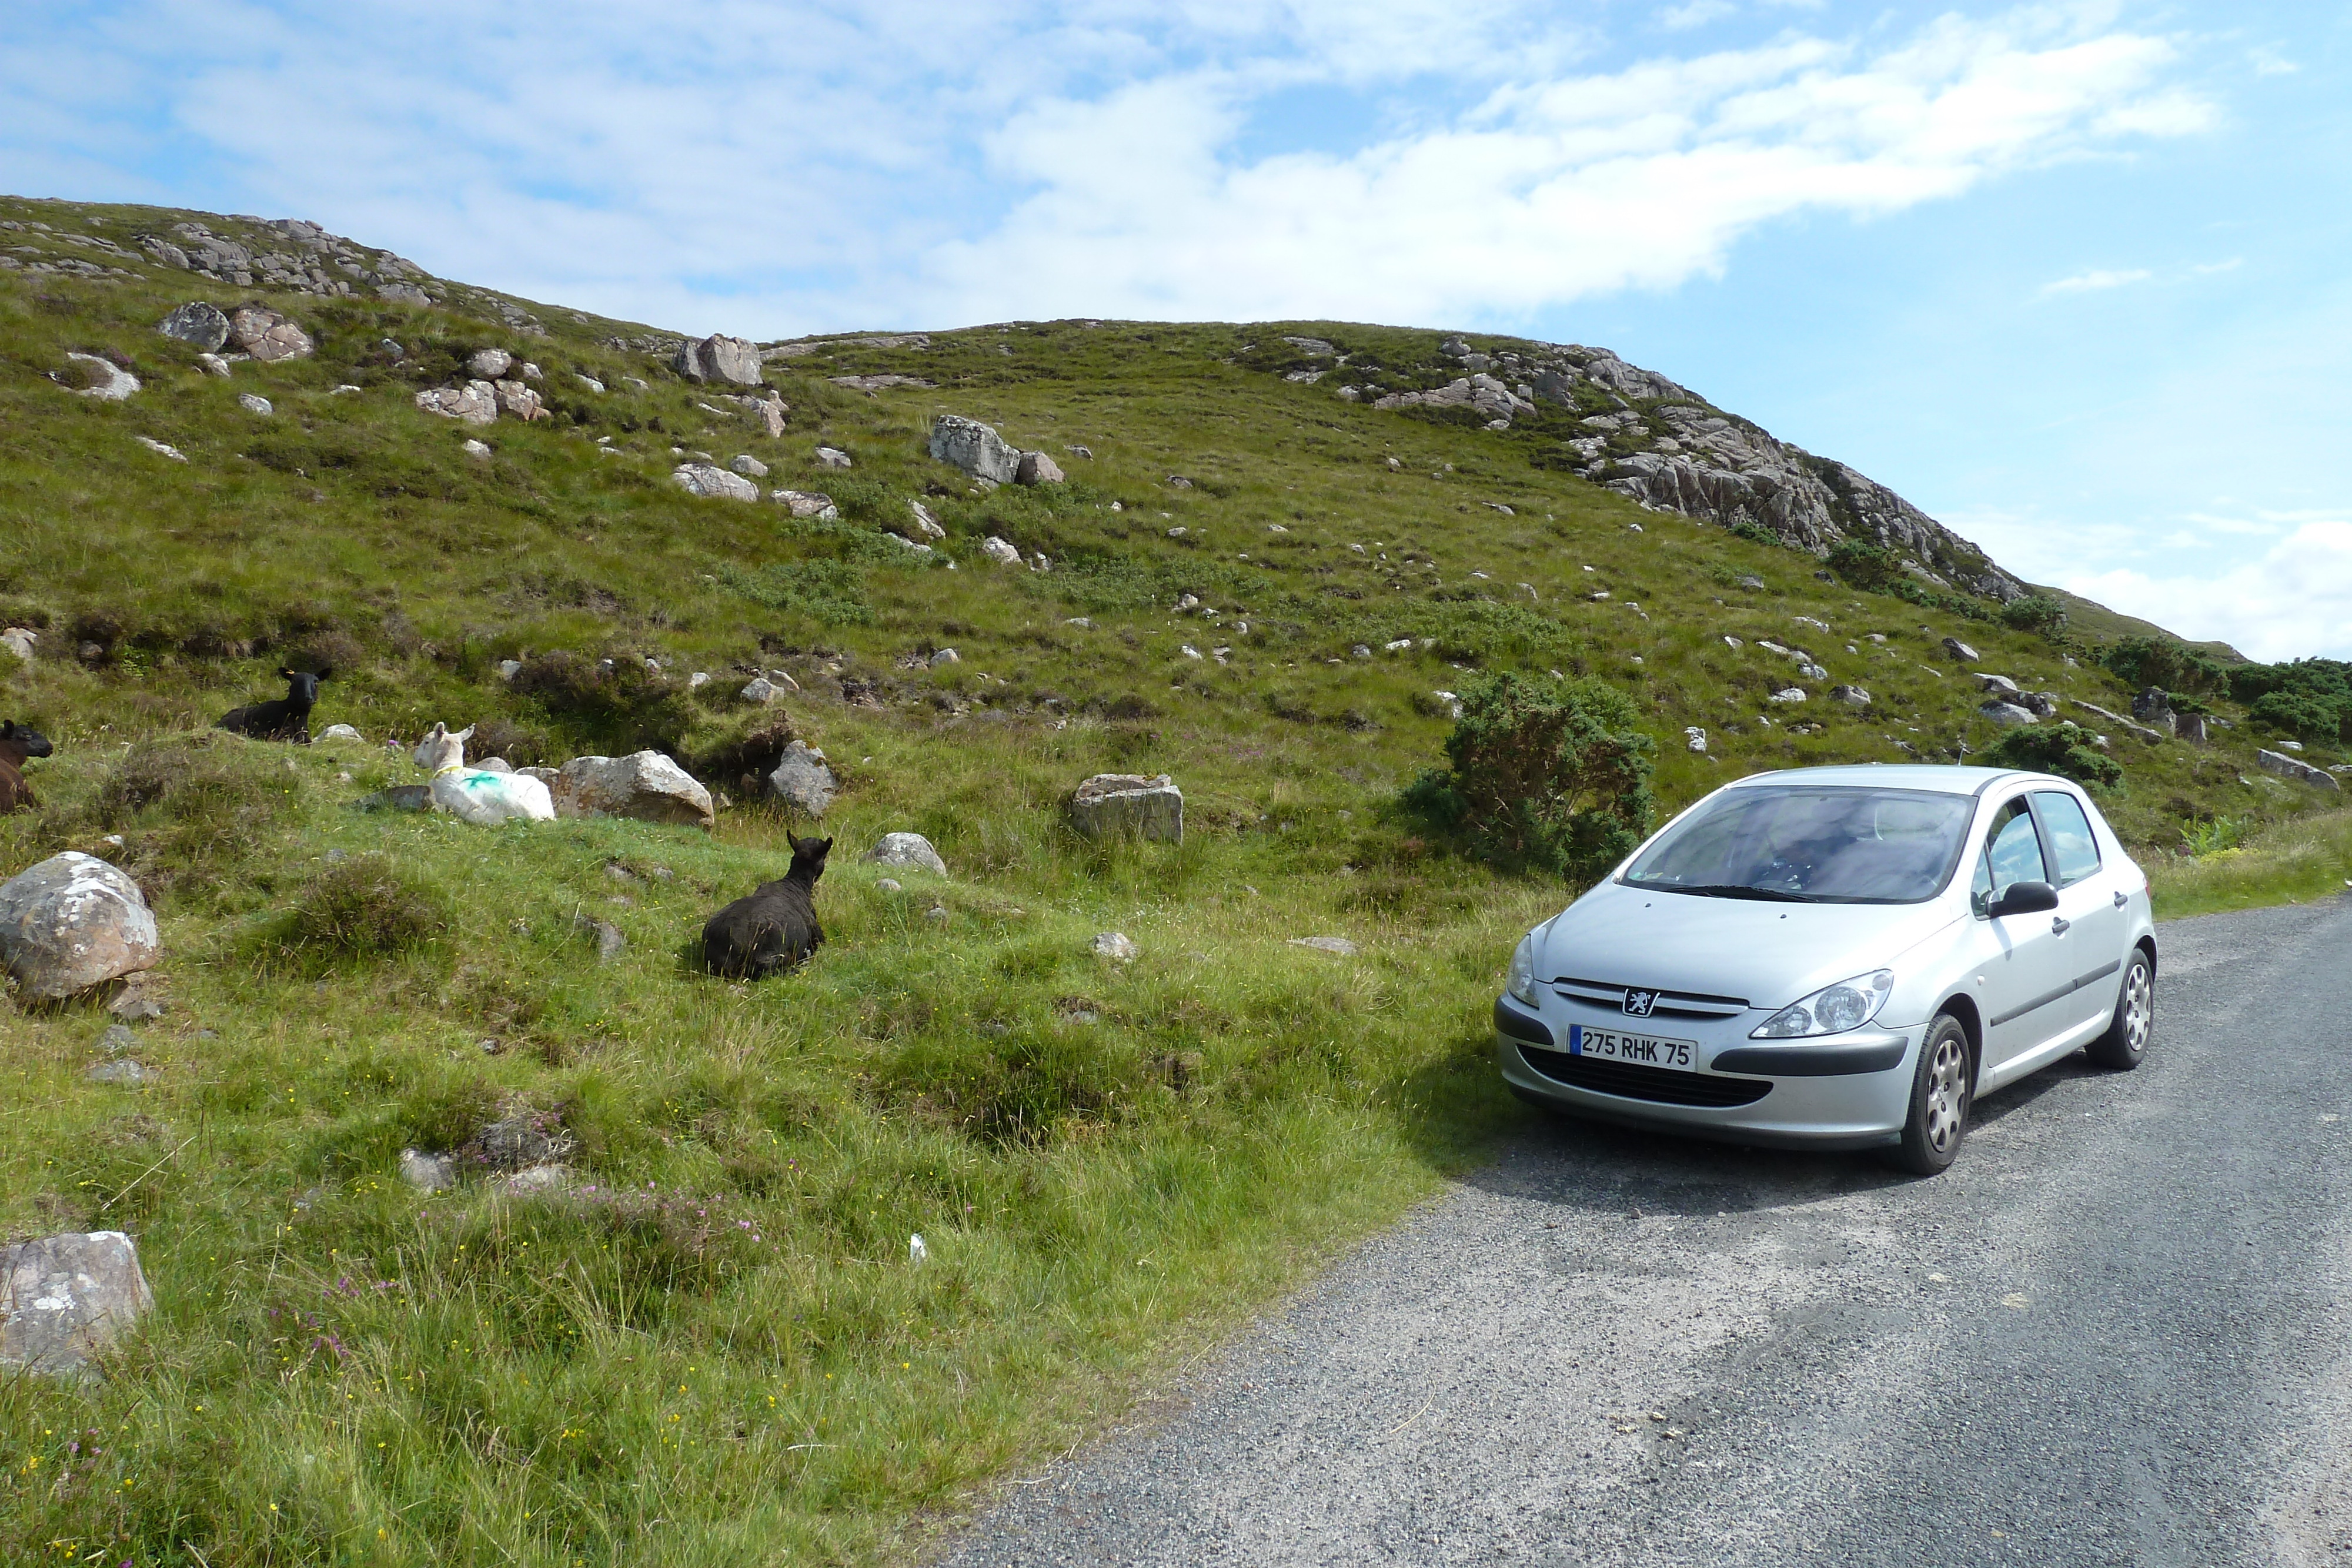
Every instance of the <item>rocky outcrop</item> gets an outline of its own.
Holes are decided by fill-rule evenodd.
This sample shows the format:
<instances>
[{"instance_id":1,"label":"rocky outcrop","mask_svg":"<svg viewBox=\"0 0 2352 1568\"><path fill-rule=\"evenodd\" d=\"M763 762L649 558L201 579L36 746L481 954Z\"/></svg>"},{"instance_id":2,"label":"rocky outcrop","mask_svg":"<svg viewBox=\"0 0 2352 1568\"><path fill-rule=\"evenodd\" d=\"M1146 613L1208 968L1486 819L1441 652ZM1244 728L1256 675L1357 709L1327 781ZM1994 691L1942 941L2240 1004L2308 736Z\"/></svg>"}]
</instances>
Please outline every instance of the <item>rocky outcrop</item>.
<instances>
[{"instance_id":1,"label":"rocky outcrop","mask_svg":"<svg viewBox=\"0 0 2352 1568\"><path fill-rule=\"evenodd\" d=\"M932 458L953 465L973 477L1001 484L1015 481L1022 455L988 424L961 416L942 413L934 419L928 449Z\"/></svg>"},{"instance_id":2,"label":"rocky outcrop","mask_svg":"<svg viewBox=\"0 0 2352 1568\"><path fill-rule=\"evenodd\" d=\"M724 382L740 385L758 385L762 379L760 350L750 340L718 334L706 339L679 344L673 366L685 380L696 382Z\"/></svg>"},{"instance_id":3,"label":"rocky outcrop","mask_svg":"<svg viewBox=\"0 0 2352 1568\"><path fill-rule=\"evenodd\" d=\"M1075 791L1067 808L1072 827L1083 836L1097 839L1125 836L1181 843L1183 828L1183 797L1169 775L1150 776L1106 774L1087 778Z\"/></svg>"},{"instance_id":4,"label":"rocky outcrop","mask_svg":"<svg viewBox=\"0 0 2352 1568\"><path fill-rule=\"evenodd\" d=\"M0 886L0 955L22 998L42 1001L60 1000L123 976L152 967L162 957L157 923L136 883L114 866L82 852L68 851L37 864Z\"/></svg>"},{"instance_id":5,"label":"rocky outcrop","mask_svg":"<svg viewBox=\"0 0 2352 1568\"><path fill-rule=\"evenodd\" d=\"M558 817L608 816L709 828L714 822L714 805L709 791L676 763L656 751L646 750L619 758L593 756L573 758L546 780Z\"/></svg>"},{"instance_id":6,"label":"rocky outcrop","mask_svg":"<svg viewBox=\"0 0 2352 1568\"><path fill-rule=\"evenodd\" d=\"M673 472L674 482L690 494L704 497L754 501L760 499L760 486L751 480L715 465L696 463L682 465Z\"/></svg>"},{"instance_id":7,"label":"rocky outcrop","mask_svg":"<svg viewBox=\"0 0 2352 1568\"><path fill-rule=\"evenodd\" d=\"M2257 762L2263 769L2274 775L2317 788L2341 792L2339 781L2328 771L2270 749L2257 749Z\"/></svg>"},{"instance_id":8,"label":"rocky outcrop","mask_svg":"<svg viewBox=\"0 0 2352 1568\"><path fill-rule=\"evenodd\" d=\"M94 1357L155 1305L131 1239L121 1231L55 1235L0 1247L0 1365L48 1374L81 1374Z\"/></svg>"},{"instance_id":9,"label":"rocky outcrop","mask_svg":"<svg viewBox=\"0 0 2352 1568\"><path fill-rule=\"evenodd\" d=\"M1438 389L1394 393L1376 399L1371 406L1381 410L1412 407L1467 407L1485 416L1492 423L1507 429L1515 415L1535 413L1535 403L1516 394L1507 385L1492 376L1481 373L1455 380Z\"/></svg>"},{"instance_id":10,"label":"rocky outcrop","mask_svg":"<svg viewBox=\"0 0 2352 1568\"><path fill-rule=\"evenodd\" d=\"M477 425L492 423L499 414L497 390L491 382L473 380L462 387L425 388L415 394L414 403L420 411Z\"/></svg>"}]
</instances>

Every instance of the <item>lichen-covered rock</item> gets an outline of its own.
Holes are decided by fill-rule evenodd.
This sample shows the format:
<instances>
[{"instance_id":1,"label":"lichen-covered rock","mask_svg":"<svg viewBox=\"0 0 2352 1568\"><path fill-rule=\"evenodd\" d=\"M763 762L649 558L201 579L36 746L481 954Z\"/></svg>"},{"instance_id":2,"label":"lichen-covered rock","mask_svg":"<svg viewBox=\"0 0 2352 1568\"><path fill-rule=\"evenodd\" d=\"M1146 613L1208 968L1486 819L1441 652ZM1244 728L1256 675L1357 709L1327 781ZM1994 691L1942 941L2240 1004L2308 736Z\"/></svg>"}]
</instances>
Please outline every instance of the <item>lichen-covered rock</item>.
<instances>
[{"instance_id":1,"label":"lichen-covered rock","mask_svg":"<svg viewBox=\"0 0 2352 1568\"><path fill-rule=\"evenodd\" d=\"M722 381L741 385L758 385L762 378L761 357L756 345L746 340L715 334L708 339L680 343L674 364L679 375L693 382Z\"/></svg>"},{"instance_id":2,"label":"lichen-covered rock","mask_svg":"<svg viewBox=\"0 0 2352 1568\"><path fill-rule=\"evenodd\" d=\"M22 997L43 1001L62 999L118 977L152 967L162 956L156 921L136 884L120 870L88 854L68 851L46 860L0 885L0 954Z\"/></svg>"},{"instance_id":3,"label":"lichen-covered rock","mask_svg":"<svg viewBox=\"0 0 2352 1568\"><path fill-rule=\"evenodd\" d=\"M1947 636L1942 641L1942 648L1948 656L1958 662L1974 664L1979 660L1979 654L1973 647L1956 637Z\"/></svg>"},{"instance_id":4,"label":"lichen-covered rock","mask_svg":"<svg viewBox=\"0 0 2352 1568\"><path fill-rule=\"evenodd\" d=\"M0 1247L0 1364L43 1373L77 1373L155 1304L139 1263L135 1242L120 1231L60 1234Z\"/></svg>"},{"instance_id":5,"label":"lichen-covered rock","mask_svg":"<svg viewBox=\"0 0 2352 1568\"><path fill-rule=\"evenodd\" d=\"M982 552L992 561L1001 566L1019 566L1022 559L1018 548L1003 538L992 536L982 539Z\"/></svg>"},{"instance_id":6,"label":"lichen-covered rock","mask_svg":"<svg viewBox=\"0 0 2352 1568\"><path fill-rule=\"evenodd\" d=\"M895 868L924 870L940 877L948 874L944 862L928 839L921 834L901 831L885 833L865 858L867 862Z\"/></svg>"},{"instance_id":7,"label":"lichen-covered rock","mask_svg":"<svg viewBox=\"0 0 2352 1568\"><path fill-rule=\"evenodd\" d=\"M837 507L831 497L822 492L805 492L786 488L777 488L771 496L772 500L787 507L793 517L813 517L822 520L832 520L839 517Z\"/></svg>"},{"instance_id":8,"label":"lichen-covered rock","mask_svg":"<svg viewBox=\"0 0 2352 1568\"><path fill-rule=\"evenodd\" d=\"M2338 780L2328 771L2273 750L2258 748L2257 760L2262 768L2277 776L2333 791L2341 791Z\"/></svg>"},{"instance_id":9,"label":"lichen-covered rock","mask_svg":"<svg viewBox=\"0 0 2352 1568\"><path fill-rule=\"evenodd\" d=\"M230 330L229 318L215 307L202 301L193 301L175 308L158 325L158 331L165 337L191 344L203 352L216 352L227 342Z\"/></svg>"},{"instance_id":10,"label":"lichen-covered rock","mask_svg":"<svg viewBox=\"0 0 2352 1568\"><path fill-rule=\"evenodd\" d=\"M775 768L769 774L768 788L772 797L810 818L822 818L832 803L839 787L823 752L797 739L789 743Z\"/></svg>"},{"instance_id":11,"label":"lichen-covered rock","mask_svg":"<svg viewBox=\"0 0 2352 1568\"><path fill-rule=\"evenodd\" d=\"M709 791L676 763L656 751L646 750L618 758L593 756L574 758L564 764L549 785L558 817L609 816L710 828L714 820L714 806Z\"/></svg>"},{"instance_id":12,"label":"lichen-covered rock","mask_svg":"<svg viewBox=\"0 0 2352 1568\"><path fill-rule=\"evenodd\" d=\"M229 317L229 338L239 349L259 362L271 362L311 355L314 347L309 336L278 311L250 306L239 308Z\"/></svg>"},{"instance_id":13,"label":"lichen-covered rock","mask_svg":"<svg viewBox=\"0 0 2352 1568\"><path fill-rule=\"evenodd\" d=\"M1156 776L1102 774L1087 779L1075 791L1068 807L1072 827L1084 836L1096 839L1123 836L1181 843L1183 829L1183 797L1168 774Z\"/></svg>"},{"instance_id":14,"label":"lichen-covered rock","mask_svg":"<svg viewBox=\"0 0 2352 1568\"><path fill-rule=\"evenodd\" d=\"M92 383L81 389L79 394L98 401L122 402L141 390L142 384L138 377L108 361L96 355L70 351L67 357L69 361L82 366L89 374Z\"/></svg>"},{"instance_id":15,"label":"lichen-covered rock","mask_svg":"<svg viewBox=\"0 0 2352 1568\"><path fill-rule=\"evenodd\" d=\"M467 361L467 371L472 377L494 382L507 377L515 361L512 355L505 350L486 348L472 353Z\"/></svg>"},{"instance_id":16,"label":"lichen-covered rock","mask_svg":"<svg viewBox=\"0 0 2352 1568\"><path fill-rule=\"evenodd\" d=\"M959 415L940 414L934 419L928 449L932 458L951 464L974 477L1000 484L1015 480L1022 455L1004 441L995 429L978 421Z\"/></svg>"},{"instance_id":17,"label":"lichen-covered rock","mask_svg":"<svg viewBox=\"0 0 2352 1568\"><path fill-rule=\"evenodd\" d=\"M1118 963L1132 962L1138 956L1138 948L1131 939L1120 932L1102 932L1093 938L1092 950L1096 956Z\"/></svg>"},{"instance_id":18,"label":"lichen-covered rock","mask_svg":"<svg viewBox=\"0 0 2352 1568\"><path fill-rule=\"evenodd\" d=\"M538 392L518 378L494 382L494 392L500 413L527 422L544 420L551 417Z\"/></svg>"},{"instance_id":19,"label":"lichen-covered rock","mask_svg":"<svg viewBox=\"0 0 2352 1568\"><path fill-rule=\"evenodd\" d=\"M2000 701L1983 704L1979 710L1979 714L2001 728L2011 728L2032 724L2036 721L2036 716L2030 710L2015 704Z\"/></svg>"},{"instance_id":20,"label":"lichen-covered rock","mask_svg":"<svg viewBox=\"0 0 2352 1568\"><path fill-rule=\"evenodd\" d=\"M498 416L499 407L496 389L491 382L478 380L467 382L464 387L428 388L415 393L415 404L421 411L478 425L492 423Z\"/></svg>"},{"instance_id":21,"label":"lichen-covered rock","mask_svg":"<svg viewBox=\"0 0 2352 1568\"><path fill-rule=\"evenodd\" d=\"M695 463L679 465L673 473L674 482L690 494L706 497L754 501L760 499L760 488L752 481L715 465Z\"/></svg>"}]
</instances>

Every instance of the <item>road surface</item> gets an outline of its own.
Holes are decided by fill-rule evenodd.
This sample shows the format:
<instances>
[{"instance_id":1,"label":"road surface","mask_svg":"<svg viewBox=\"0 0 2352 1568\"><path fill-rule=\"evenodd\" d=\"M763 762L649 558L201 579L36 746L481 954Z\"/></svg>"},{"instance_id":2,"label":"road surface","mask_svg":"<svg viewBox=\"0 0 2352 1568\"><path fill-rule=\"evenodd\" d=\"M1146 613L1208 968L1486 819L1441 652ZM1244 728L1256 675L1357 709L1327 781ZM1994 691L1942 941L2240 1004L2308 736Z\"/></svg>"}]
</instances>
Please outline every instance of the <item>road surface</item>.
<instances>
[{"instance_id":1,"label":"road surface","mask_svg":"<svg viewBox=\"0 0 2352 1568\"><path fill-rule=\"evenodd\" d=\"M2139 1071L2109 1076L2078 1058L1985 1100L1958 1164L1942 1177L1916 1182L1863 1158L1738 1151L1567 1123L1538 1124L1499 1160L1342 1265L1140 1423L1018 1485L944 1556L958 1568L1028 1564L2010 1564L2352 1565L2352 898L2161 925L2156 1038Z\"/></svg>"}]
</instances>

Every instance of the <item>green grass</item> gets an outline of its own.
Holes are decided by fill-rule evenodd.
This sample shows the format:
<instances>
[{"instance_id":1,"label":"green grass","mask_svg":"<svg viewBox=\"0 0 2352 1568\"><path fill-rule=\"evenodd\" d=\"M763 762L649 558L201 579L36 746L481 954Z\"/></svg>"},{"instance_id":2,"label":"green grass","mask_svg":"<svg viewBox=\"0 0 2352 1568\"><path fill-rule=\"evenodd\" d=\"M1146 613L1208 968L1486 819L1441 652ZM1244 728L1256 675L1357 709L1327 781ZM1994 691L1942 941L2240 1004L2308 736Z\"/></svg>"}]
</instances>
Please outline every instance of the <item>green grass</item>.
<instances>
[{"instance_id":1,"label":"green grass","mask_svg":"<svg viewBox=\"0 0 2352 1568\"><path fill-rule=\"evenodd\" d=\"M2148 863L2153 901L2160 919L2321 899L2352 889L2352 811L2339 810L2287 822L2232 847L2168 855Z\"/></svg>"},{"instance_id":2,"label":"green grass","mask_svg":"<svg viewBox=\"0 0 2352 1568\"><path fill-rule=\"evenodd\" d=\"M837 343L776 366L793 421L783 439L613 340L643 329L534 307L549 335L523 338L462 290L446 309L287 297L318 357L212 380L152 324L182 299L248 294L152 268L135 279L0 278L0 619L42 632L32 664L0 658L0 704L58 742L29 771L42 809L0 821L0 873L72 846L116 859L158 904L171 1013L139 1030L149 1090L87 1083L106 1016L89 1007L0 1013L0 1235L119 1226L136 1234L159 1306L96 1385L0 1381L0 1537L37 1560L230 1564L868 1562L903 1556L1014 1469L1069 1447L1333 1255L1437 1188L1517 1115L1486 1065L1487 1009L1514 936L1567 894L1436 851L1393 808L1445 737L1432 695L1496 669L1599 676L1626 690L1658 743L1664 810L1757 768L1980 752L1996 736L1940 639L1956 632L2024 686L2126 706L2114 677L2048 641L1818 580L1813 558L1652 512L1541 465L1562 414L1504 434L1349 404L1245 347L1309 331L1411 369L1442 335L1357 326L1037 323L933 335L928 350ZM842 775L820 956L795 977L736 988L696 971L702 919L784 864L782 818L739 806L710 834L611 821L493 831L354 810L364 792L420 776L381 740L474 723L518 761L664 743L738 794L746 737L778 721L732 696L752 672L784 667L806 688L783 712ZM2125 781L2100 798L2135 845L2176 845L2184 818L2241 820L2267 845L2342 843L2309 792L2260 773L2242 712L2210 748L2114 741ZM515 1199L480 1174L430 1199L397 1180L401 1149L454 1150L518 1113L560 1130L587 1194ZM558 419L486 429L487 460L410 400L492 343L538 361ZM1172 772L1188 795L1184 846L1088 846L1061 825L1068 789L1098 770ZM931 415L972 413L1064 461L1067 486L981 494L923 453ZM272 747L203 731L290 664L335 665L312 726L352 722L371 744ZM671 447L767 462L772 484L833 494L836 524L677 492ZM184 214L0 200L0 215L131 241ZM860 852L886 830L926 832L953 873L887 894ZM147 385L121 406L75 397L47 378L100 349L129 357ZM2221 896L2231 862L2157 867L2161 909ZM948 529L953 571L883 538L919 498ZM1799 713L1764 704L1795 672L1763 639L1809 650L1831 673ZM2305 895L2326 855L2296 850L2242 896ZM940 383L865 397L825 378L888 370ZM1055 561L1046 574L984 565L988 531ZM1100 930L1126 931L1143 956L1115 969L1088 951ZM630 945L601 967L581 918L613 922ZM1836 680L1873 692L1862 716L1819 700ZM1326 933L1363 945L1349 960L1287 944Z\"/></svg>"}]
</instances>

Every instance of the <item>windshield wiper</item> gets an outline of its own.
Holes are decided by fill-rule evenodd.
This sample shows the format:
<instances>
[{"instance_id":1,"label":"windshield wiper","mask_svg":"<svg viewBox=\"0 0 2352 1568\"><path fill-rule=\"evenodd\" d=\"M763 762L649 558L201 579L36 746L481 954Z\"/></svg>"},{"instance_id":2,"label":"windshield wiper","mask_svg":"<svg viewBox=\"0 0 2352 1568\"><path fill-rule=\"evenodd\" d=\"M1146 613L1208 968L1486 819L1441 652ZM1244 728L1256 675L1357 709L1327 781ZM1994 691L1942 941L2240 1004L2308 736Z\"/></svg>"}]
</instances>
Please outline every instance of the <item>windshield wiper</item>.
<instances>
[{"instance_id":1,"label":"windshield wiper","mask_svg":"<svg viewBox=\"0 0 2352 1568\"><path fill-rule=\"evenodd\" d=\"M1817 903L1811 895L1773 889L1756 887L1744 884L1680 884L1643 882L1632 884L1647 888L1706 896L1773 902Z\"/></svg>"}]
</instances>

